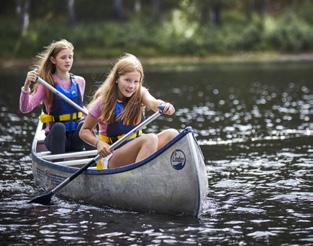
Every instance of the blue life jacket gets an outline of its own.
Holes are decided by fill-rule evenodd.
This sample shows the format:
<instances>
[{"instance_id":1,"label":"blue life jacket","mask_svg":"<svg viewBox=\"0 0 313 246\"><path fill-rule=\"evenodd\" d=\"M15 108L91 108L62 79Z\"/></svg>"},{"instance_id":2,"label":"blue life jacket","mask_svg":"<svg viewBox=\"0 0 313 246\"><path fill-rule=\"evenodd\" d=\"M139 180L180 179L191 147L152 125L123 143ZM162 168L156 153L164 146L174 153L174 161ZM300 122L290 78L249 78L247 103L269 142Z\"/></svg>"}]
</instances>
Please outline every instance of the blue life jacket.
<instances>
[{"instance_id":1,"label":"blue life jacket","mask_svg":"<svg viewBox=\"0 0 313 246\"><path fill-rule=\"evenodd\" d=\"M122 135L126 134L131 130L137 126L139 124L133 125L125 125L121 120L117 120L113 122L108 124L106 133L108 138L110 138L110 142L113 143L119 139ZM124 107L122 102L118 102L118 100L115 105L115 110L114 114L116 119L120 115ZM126 141L127 142L131 140L135 137L138 137L141 133L143 131L138 131L135 136Z\"/></svg>"},{"instance_id":2,"label":"blue life jacket","mask_svg":"<svg viewBox=\"0 0 313 246\"><path fill-rule=\"evenodd\" d=\"M74 131L76 130L79 119L82 114L78 110L58 96L54 96L50 114L54 117L54 122L61 122L65 125L67 133L68 132ZM59 84L55 83L55 89L57 90L73 101L75 103L82 107L83 106L82 99L78 84L77 83L74 79L75 78L71 75L70 77L71 81L71 87L67 90L61 87ZM67 115L69 119L70 120L60 120L60 119L61 114L62 116Z\"/></svg>"}]
</instances>

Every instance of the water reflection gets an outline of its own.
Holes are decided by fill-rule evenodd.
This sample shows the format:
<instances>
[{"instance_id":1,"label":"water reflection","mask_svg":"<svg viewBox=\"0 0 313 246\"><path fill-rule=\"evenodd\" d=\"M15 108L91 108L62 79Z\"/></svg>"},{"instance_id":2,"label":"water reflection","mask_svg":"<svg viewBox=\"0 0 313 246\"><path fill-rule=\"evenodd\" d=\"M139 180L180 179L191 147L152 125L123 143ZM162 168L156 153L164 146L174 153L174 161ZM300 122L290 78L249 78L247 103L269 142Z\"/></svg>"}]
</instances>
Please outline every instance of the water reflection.
<instances>
[{"instance_id":1,"label":"water reflection","mask_svg":"<svg viewBox=\"0 0 313 246\"><path fill-rule=\"evenodd\" d=\"M312 144L313 84L310 80L313 76L310 64L278 64L208 65L204 64L175 70L153 67L147 70L145 84L155 96L165 98L175 104L177 111L176 117L163 117L154 124L149 127L149 131L159 131L167 126L181 129L189 125L193 127L202 149L206 160L210 191L206 201L203 214L200 219L173 217L94 207L81 203L75 203L55 197L53 205L48 207L26 203L37 190L32 181L31 161L29 154L38 112L25 115L19 114L17 99L25 74L1 70L0 77L7 91L0 91L0 149L0 225L1 241L7 244L51 244L116 245L120 244L147 245L173 244L184 245L216 244L243 245L255 244L306 245L313 244L312 211L313 149ZM97 77L95 68L91 75L87 69L82 71L87 79ZM95 86L89 82L87 90L91 93Z\"/></svg>"}]
</instances>

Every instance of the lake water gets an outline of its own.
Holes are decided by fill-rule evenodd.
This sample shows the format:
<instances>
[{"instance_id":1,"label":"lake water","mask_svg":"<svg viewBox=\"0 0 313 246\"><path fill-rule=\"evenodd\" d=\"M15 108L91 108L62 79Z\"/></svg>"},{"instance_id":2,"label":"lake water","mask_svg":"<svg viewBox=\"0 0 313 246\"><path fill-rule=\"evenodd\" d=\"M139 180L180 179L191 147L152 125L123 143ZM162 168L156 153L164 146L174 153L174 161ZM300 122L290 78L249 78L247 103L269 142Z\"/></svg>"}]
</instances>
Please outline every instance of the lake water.
<instances>
[{"instance_id":1,"label":"lake water","mask_svg":"<svg viewBox=\"0 0 313 246\"><path fill-rule=\"evenodd\" d=\"M177 111L175 116L162 118L149 125L150 131L158 131L170 127L181 129L188 125L192 126L204 154L209 182L209 193L206 200L204 213L198 218L175 217L153 214L147 214L90 206L56 198L54 204L50 206L33 205L27 203L38 190L33 183L30 154L31 144L39 111L22 115L18 110L19 92L25 78L26 69L0 69L1 86L0 97L1 116L0 126L0 245L161 245L313 245L313 71L311 63L253 64L242 64L210 64L155 66L146 66L145 84L155 96L173 102ZM88 83L86 100L88 101L97 87L96 81L102 81L109 68L74 68L73 71L85 77Z\"/></svg>"}]
</instances>

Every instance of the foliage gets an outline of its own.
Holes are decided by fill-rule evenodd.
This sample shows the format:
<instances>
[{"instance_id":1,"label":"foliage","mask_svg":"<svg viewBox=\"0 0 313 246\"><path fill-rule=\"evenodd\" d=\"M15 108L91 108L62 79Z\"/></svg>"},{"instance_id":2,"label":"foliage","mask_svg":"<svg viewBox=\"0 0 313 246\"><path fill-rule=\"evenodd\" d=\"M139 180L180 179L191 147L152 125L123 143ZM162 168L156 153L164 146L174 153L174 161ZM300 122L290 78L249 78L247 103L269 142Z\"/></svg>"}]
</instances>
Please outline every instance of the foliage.
<instances>
[{"instance_id":1,"label":"foliage","mask_svg":"<svg viewBox=\"0 0 313 246\"><path fill-rule=\"evenodd\" d=\"M269 12L265 14L253 11L247 15L242 13L247 9L246 1L240 1L236 0L226 1L207 0L201 1L184 0L175 2L168 0L161 2L169 8L164 10L160 19L156 21L147 17L143 13L150 13L149 5L142 0L142 14L132 14L130 5L125 19L117 21L112 13L112 0L108 6L99 3L99 8L95 9L93 4L86 6L86 1L76 0L78 23L74 26L69 26L65 15L57 14L65 9L64 2L60 0L49 1L48 8L38 8L45 0L38 0L37 4L32 9L32 19L27 32L22 34L18 18L12 18L12 12L2 9L0 31L5 37L0 40L0 57L33 57L52 41L65 38L73 42L75 49L75 55L79 57L102 58L116 57L126 52L131 52L141 56L156 56L185 55L204 56L212 54L223 54L246 51L268 51L272 50L284 52L304 52L313 50L313 20L307 8L312 5L308 0L302 5L298 4L296 9L286 8L283 1L277 1L284 7L279 14ZM210 7L214 5L219 2L223 12L223 20L220 24L209 21L203 17L211 17ZM4 1L4 6L9 9L14 6L11 2ZM89 17L83 22L81 18L89 13Z\"/></svg>"},{"instance_id":2,"label":"foliage","mask_svg":"<svg viewBox=\"0 0 313 246\"><path fill-rule=\"evenodd\" d=\"M283 51L293 51L297 52L302 51L309 50L313 48L313 28L303 21L299 19L294 16L285 16L280 19L277 23L276 27L268 33L267 37L268 43L270 43L273 48Z\"/></svg>"}]
</instances>

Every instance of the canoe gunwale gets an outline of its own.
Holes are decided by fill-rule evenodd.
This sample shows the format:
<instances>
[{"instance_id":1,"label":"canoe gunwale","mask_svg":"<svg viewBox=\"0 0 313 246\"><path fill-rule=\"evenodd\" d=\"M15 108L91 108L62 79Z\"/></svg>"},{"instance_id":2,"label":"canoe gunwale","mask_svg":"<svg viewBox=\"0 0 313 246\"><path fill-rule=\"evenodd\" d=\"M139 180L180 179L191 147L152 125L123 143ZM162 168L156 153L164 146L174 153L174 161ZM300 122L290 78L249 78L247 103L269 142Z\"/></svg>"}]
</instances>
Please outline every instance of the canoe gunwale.
<instances>
[{"instance_id":1,"label":"canoe gunwale","mask_svg":"<svg viewBox=\"0 0 313 246\"><path fill-rule=\"evenodd\" d=\"M88 175L102 175L115 174L129 171L140 167L147 164L151 161L156 158L188 134L193 132L193 130L191 126L184 128L182 132L179 133L176 137L166 144L156 152L150 156L143 160L136 163L129 164L124 166L110 169L96 170L98 169L87 169L84 173ZM32 148L31 156L33 161L37 163L39 165L45 166L68 173L73 173L78 170L78 168L69 166L62 165L40 158L35 151L36 149L37 142L38 141L34 140Z\"/></svg>"}]
</instances>

